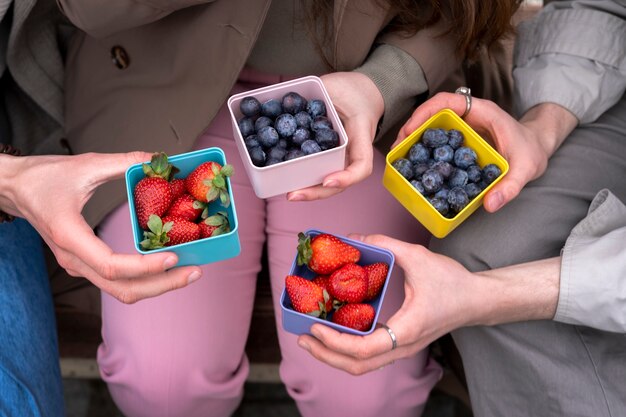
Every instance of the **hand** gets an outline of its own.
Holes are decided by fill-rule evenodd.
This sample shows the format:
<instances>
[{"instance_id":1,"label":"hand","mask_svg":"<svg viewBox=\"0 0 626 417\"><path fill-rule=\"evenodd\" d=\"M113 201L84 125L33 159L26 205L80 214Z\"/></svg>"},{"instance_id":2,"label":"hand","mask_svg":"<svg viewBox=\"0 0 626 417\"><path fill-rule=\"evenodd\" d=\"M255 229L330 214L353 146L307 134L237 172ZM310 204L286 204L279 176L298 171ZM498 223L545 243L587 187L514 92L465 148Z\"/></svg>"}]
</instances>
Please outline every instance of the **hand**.
<instances>
[{"instance_id":1,"label":"hand","mask_svg":"<svg viewBox=\"0 0 626 417\"><path fill-rule=\"evenodd\" d=\"M443 335L461 327L479 325L493 325L520 321L552 319L556 312L559 295L560 258L556 257L477 273L472 273L451 258L433 253L421 245L408 244L382 235L373 235L364 239L367 243L391 250L395 254L396 265L403 269L405 278L405 299L401 307L386 323L394 332L397 340L397 348L392 350L392 344L389 334L381 327L365 337L341 333L321 324L312 325L311 332L314 337L303 335L298 338L298 344L318 359L332 366L356 375L375 370L396 360L412 356Z\"/></svg>"},{"instance_id":2,"label":"hand","mask_svg":"<svg viewBox=\"0 0 626 417\"><path fill-rule=\"evenodd\" d=\"M98 186L108 181L122 177L126 169L133 164L150 160L151 154L142 152L132 152L124 154L85 154L74 156L54 156L12 157L4 158L2 171L7 170L7 181L0 184L3 195L0 201L7 212L26 218L40 234L51 249L60 265L72 276L86 278L98 287L124 303L133 303L144 298L156 296L165 292L186 286L192 274L200 274L200 268L191 266L167 270L177 263L177 256L169 251L147 255L133 254L117 254L96 236L81 214L83 208Z\"/></svg>"},{"instance_id":3,"label":"hand","mask_svg":"<svg viewBox=\"0 0 626 417\"><path fill-rule=\"evenodd\" d=\"M321 78L341 119L349 140L347 148L348 164L344 170L330 174L324 179L323 184L295 191L288 194L287 198L292 201L301 201L327 198L340 192L348 187L365 179L371 174L373 167L373 142L379 120L382 116L384 111L384 101L380 92L371 79L363 74L355 72L339 72L322 76Z\"/></svg>"},{"instance_id":4,"label":"hand","mask_svg":"<svg viewBox=\"0 0 626 417\"><path fill-rule=\"evenodd\" d=\"M548 160L575 126L577 121L573 114L558 105L546 103L532 108L518 121L492 102L473 97L471 110L464 120L485 139L492 142L500 153L509 163L510 168L508 174L485 195L484 206L487 211L495 212L516 197L527 183L541 176L547 168ZM461 94L439 93L418 107L410 118L400 130L394 146L415 130L434 114L444 108L450 108L461 116L465 110L465 99Z\"/></svg>"},{"instance_id":5,"label":"hand","mask_svg":"<svg viewBox=\"0 0 626 417\"><path fill-rule=\"evenodd\" d=\"M478 311L468 288L474 278L467 270L454 260L431 252L421 245L408 244L385 236L373 235L364 239L367 243L389 249L394 253L397 265L403 269L405 274L405 300L399 311L388 320L387 324L394 332L397 338L397 348L391 351L391 339L387 332L381 328L366 336L358 336L338 332L327 326L316 324L312 326L311 331L314 337L303 335L298 338L299 345L310 351L314 357L330 365L355 375L359 375L379 368L399 359L412 356L436 339L454 329L469 324L474 311Z\"/></svg>"}]
</instances>

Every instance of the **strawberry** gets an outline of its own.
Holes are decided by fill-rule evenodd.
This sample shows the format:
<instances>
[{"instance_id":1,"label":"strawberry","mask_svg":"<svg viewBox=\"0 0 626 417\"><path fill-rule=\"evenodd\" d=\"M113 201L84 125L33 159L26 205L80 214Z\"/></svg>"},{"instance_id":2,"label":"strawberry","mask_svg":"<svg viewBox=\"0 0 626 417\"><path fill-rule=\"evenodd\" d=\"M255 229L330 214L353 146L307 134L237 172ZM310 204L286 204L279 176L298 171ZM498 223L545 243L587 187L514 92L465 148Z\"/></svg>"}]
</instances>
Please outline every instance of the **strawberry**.
<instances>
[{"instance_id":1,"label":"strawberry","mask_svg":"<svg viewBox=\"0 0 626 417\"><path fill-rule=\"evenodd\" d=\"M150 231L143 232L145 238L141 243L142 248L147 250L160 248L166 246L171 246L199 239L200 237L200 229L198 225L182 218L168 217L161 218L155 215L151 215L148 224Z\"/></svg>"},{"instance_id":2,"label":"strawberry","mask_svg":"<svg viewBox=\"0 0 626 417\"><path fill-rule=\"evenodd\" d=\"M364 268L356 264L347 264L332 273L329 279L329 293L338 301L349 303L359 303L363 301L367 294L368 284L367 275Z\"/></svg>"},{"instance_id":3,"label":"strawberry","mask_svg":"<svg viewBox=\"0 0 626 417\"><path fill-rule=\"evenodd\" d=\"M329 283L329 276L321 275L317 275L312 281L330 294L328 285ZM332 311L333 307L333 300L332 296L329 295L328 299L325 305L326 309L327 313L328 312Z\"/></svg>"},{"instance_id":4,"label":"strawberry","mask_svg":"<svg viewBox=\"0 0 626 417\"><path fill-rule=\"evenodd\" d=\"M183 178L176 178L171 180L170 185L172 193L173 200L175 200L182 196L182 195L186 193L185 184L185 179Z\"/></svg>"},{"instance_id":5,"label":"strawberry","mask_svg":"<svg viewBox=\"0 0 626 417\"><path fill-rule=\"evenodd\" d=\"M169 180L170 176L179 170L169 163L166 153L153 153L150 164L143 163L142 167L143 171L146 176L137 183L133 191L133 195L135 204L135 210L138 220L139 225L142 229L146 229L150 215L154 214L161 217L168 209L173 200Z\"/></svg>"},{"instance_id":6,"label":"strawberry","mask_svg":"<svg viewBox=\"0 0 626 417\"><path fill-rule=\"evenodd\" d=\"M201 234L201 238L205 238L220 235L226 233L230 231L230 227L227 212L221 211L213 215L208 217L204 220L199 223L200 230Z\"/></svg>"},{"instance_id":7,"label":"strawberry","mask_svg":"<svg viewBox=\"0 0 626 417\"><path fill-rule=\"evenodd\" d=\"M389 267L386 263L380 262L375 263L364 266L367 275L368 281L368 285L367 294L365 299L366 301L374 299L381 291L383 287L387 277Z\"/></svg>"},{"instance_id":8,"label":"strawberry","mask_svg":"<svg viewBox=\"0 0 626 417\"><path fill-rule=\"evenodd\" d=\"M174 201L166 212L166 217L179 217L187 220L193 222L199 217L206 208L206 204L196 200L190 194L183 194L182 196L174 200Z\"/></svg>"},{"instance_id":9,"label":"strawberry","mask_svg":"<svg viewBox=\"0 0 626 417\"><path fill-rule=\"evenodd\" d=\"M222 167L218 162L208 161L198 166L188 176L185 181L185 187L190 194L198 200L205 203L214 201L219 197L221 202L224 207L228 207L230 203L230 199L226 185L226 177L230 177L233 173L233 167L228 164Z\"/></svg>"},{"instance_id":10,"label":"strawberry","mask_svg":"<svg viewBox=\"0 0 626 417\"><path fill-rule=\"evenodd\" d=\"M299 312L316 317L325 318L327 313L326 307L329 297L327 291L311 281L295 275L288 275L285 280L285 287L294 309Z\"/></svg>"},{"instance_id":11,"label":"strawberry","mask_svg":"<svg viewBox=\"0 0 626 417\"><path fill-rule=\"evenodd\" d=\"M311 270L319 274L326 275L333 272L346 264L355 263L360 259L360 251L354 247L329 234L319 234L312 239L303 233L299 233L298 254L297 261L299 266L306 264Z\"/></svg>"},{"instance_id":12,"label":"strawberry","mask_svg":"<svg viewBox=\"0 0 626 417\"><path fill-rule=\"evenodd\" d=\"M332 321L337 324L361 331L365 331L371 328L375 317L375 310L370 304L346 304L337 310L332 317Z\"/></svg>"}]
</instances>

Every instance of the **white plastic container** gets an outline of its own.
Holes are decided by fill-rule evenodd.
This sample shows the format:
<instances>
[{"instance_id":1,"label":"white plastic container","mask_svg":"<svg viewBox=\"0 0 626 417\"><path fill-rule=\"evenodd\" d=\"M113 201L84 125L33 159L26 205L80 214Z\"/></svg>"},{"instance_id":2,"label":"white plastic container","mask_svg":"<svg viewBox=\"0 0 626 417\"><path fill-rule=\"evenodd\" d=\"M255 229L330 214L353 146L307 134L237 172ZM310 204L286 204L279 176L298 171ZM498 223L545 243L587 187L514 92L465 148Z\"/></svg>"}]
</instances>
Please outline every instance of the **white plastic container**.
<instances>
[{"instance_id":1,"label":"white plastic container","mask_svg":"<svg viewBox=\"0 0 626 417\"><path fill-rule=\"evenodd\" d=\"M320 78L313 76L309 76L237 94L230 97L228 103L233 129L233 134L247 173L251 182L256 195L260 198L266 198L282 194L322 183L324 178L330 174L344 169L346 165L346 150L348 139L340 119ZM326 106L327 118L332 122L333 128L338 134L340 143L337 147L309 155L265 167L258 167L253 164L246 147L238 126L238 120L243 117L239 107L241 100L245 97L252 96L256 98L262 103L270 99L281 100L283 96L290 92L296 92L308 100L316 99L323 100Z\"/></svg>"}]
</instances>

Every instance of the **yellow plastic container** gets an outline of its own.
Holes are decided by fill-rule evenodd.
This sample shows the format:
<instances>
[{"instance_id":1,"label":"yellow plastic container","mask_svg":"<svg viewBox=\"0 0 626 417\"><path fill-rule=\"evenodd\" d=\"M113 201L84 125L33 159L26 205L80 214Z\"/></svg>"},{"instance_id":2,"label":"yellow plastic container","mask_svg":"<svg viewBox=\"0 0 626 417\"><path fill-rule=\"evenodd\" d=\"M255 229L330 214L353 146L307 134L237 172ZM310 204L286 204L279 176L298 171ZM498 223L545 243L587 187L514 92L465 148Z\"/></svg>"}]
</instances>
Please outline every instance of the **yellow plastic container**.
<instances>
[{"instance_id":1,"label":"yellow plastic container","mask_svg":"<svg viewBox=\"0 0 626 417\"><path fill-rule=\"evenodd\" d=\"M481 205L485 194L506 175L509 169L507 161L469 126L466 122L450 109L443 109L434 115L387 154L385 171L383 177L383 184L392 195L421 223L436 237L443 238L457 227ZM396 160L407 155L412 145L421 140L423 132L429 128L441 128L446 130L455 129L460 131L464 136L465 140L464 145L472 148L477 153L477 163L481 168L489 164L496 164L502 171L501 175L488 186L453 218L446 218L437 211L420 192L415 189L391 164Z\"/></svg>"}]
</instances>

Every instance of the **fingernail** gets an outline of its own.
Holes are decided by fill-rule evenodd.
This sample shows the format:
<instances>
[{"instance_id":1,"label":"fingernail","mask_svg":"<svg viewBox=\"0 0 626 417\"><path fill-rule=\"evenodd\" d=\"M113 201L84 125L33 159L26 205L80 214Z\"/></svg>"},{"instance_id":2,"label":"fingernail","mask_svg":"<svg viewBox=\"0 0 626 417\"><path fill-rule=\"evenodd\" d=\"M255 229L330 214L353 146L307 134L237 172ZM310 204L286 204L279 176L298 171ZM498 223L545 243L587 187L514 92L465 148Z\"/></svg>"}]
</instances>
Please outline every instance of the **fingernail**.
<instances>
[{"instance_id":1,"label":"fingernail","mask_svg":"<svg viewBox=\"0 0 626 417\"><path fill-rule=\"evenodd\" d=\"M310 347L306 342L298 340L298 345L303 349L310 352Z\"/></svg>"},{"instance_id":2,"label":"fingernail","mask_svg":"<svg viewBox=\"0 0 626 417\"><path fill-rule=\"evenodd\" d=\"M330 188L338 186L338 181L333 179L331 179L323 182L323 186L326 187Z\"/></svg>"},{"instance_id":3,"label":"fingernail","mask_svg":"<svg viewBox=\"0 0 626 417\"><path fill-rule=\"evenodd\" d=\"M175 266L177 262L177 258L174 256L169 256L164 262L164 268L167 269L171 268Z\"/></svg>"},{"instance_id":4,"label":"fingernail","mask_svg":"<svg viewBox=\"0 0 626 417\"><path fill-rule=\"evenodd\" d=\"M304 200L304 196L300 194L293 194L288 197L289 201L300 201Z\"/></svg>"},{"instance_id":5,"label":"fingernail","mask_svg":"<svg viewBox=\"0 0 626 417\"><path fill-rule=\"evenodd\" d=\"M188 277L188 284L190 284L196 281L201 277L201 273L198 271L193 271Z\"/></svg>"},{"instance_id":6,"label":"fingernail","mask_svg":"<svg viewBox=\"0 0 626 417\"><path fill-rule=\"evenodd\" d=\"M503 195L499 192L494 192L491 197L490 202L491 200L491 207L492 211L496 211L502 207L504 203Z\"/></svg>"}]
</instances>

